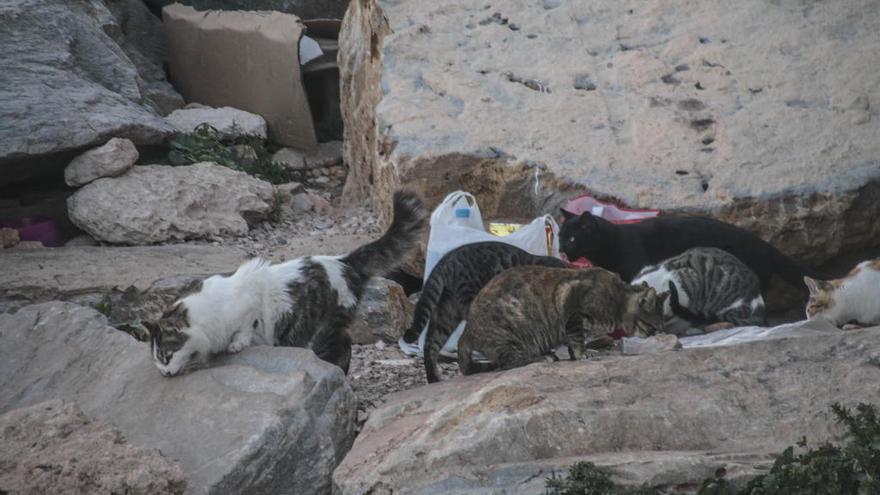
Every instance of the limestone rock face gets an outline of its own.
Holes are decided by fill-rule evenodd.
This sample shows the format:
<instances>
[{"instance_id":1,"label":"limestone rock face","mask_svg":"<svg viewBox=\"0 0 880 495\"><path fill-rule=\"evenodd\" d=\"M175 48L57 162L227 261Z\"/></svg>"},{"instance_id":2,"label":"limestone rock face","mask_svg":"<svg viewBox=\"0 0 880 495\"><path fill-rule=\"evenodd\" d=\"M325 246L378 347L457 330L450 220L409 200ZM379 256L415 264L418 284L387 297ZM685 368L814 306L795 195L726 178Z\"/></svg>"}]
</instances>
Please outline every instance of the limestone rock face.
<instances>
[{"instance_id":1,"label":"limestone rock face","mask_svg":"<svg viewBox=\"0 0 880 495\"><path fill-rule=\"evenodd\" d=\"M345 189L349 201L370 198L388 215L390 194L401 184L420 188L434 205L448 192L462 188L475 193L485 216L530 216L554 210L563 199L584 192L616 198L632 206L708 214L750 229L792 256L819 262L838 253L876 245L880 236L880 153L878 104L880 100L880 40L875 35L880 13L873 1L769 5L759 0L733 3L686 0L670 3L657 0L627 4L611 0L535 2L516 0L495 1L490 8L465 0L443 0L430 4L372 0L351 3L340 38L339 61L346 135L345 158L351 169Z\"/></svg>"},{"instance_id":2,"label":"limestone rock face","mask_svg":"<svg viewBox=\"0 0 880 495\"><path fill-rule=\"evenodd\" d=\"M237 354L216 359L209 367L172 378L162 377L152 362L148 345L106 325L105 317L91 309L69 303L51 302L24 307L14 314L0 314L0 413L52 399L75 400L86 414L114 426L132 444L160 450L166 456L179 462L188 481L187 492L197 494L256 493L330 493L331 473L350 446L355 434L355 397L340 368L321 361L310 350L281 347L251 347Z\"/></svg>"},{"instance_id":3,"label":"limestone rock face","mask_svg":"<svg viewBox=\"0 0 880 495\"><path fill-rule=\"evenodd\" d=\"M103 3L83 0L14 0L0 6L0 64L0 122L0 162L5 168L0 183L4 184L46 173L48 165L27 160L102 144L112 137L125 137L138 144L158 144L173 130L153 109L140 88L144 81L129 57L113 36L120 28L117 20Z\"/></svg>"},{"instance_id":4,"label":"limestone rock face","mask_svg":"<svg viewBox=\"0 0 880 495\"><path fill-rule=\"evenodd\" d=\"M69 216L76 225L100 241L133 245L148 244L175 239L197 238L222 233L244 235L248 230L248 223L263 220L274 206L273 188L270 184L238 171L211 163L198 163L193 165L176 167L155 165L137 166L122 176L97 180L80 189L68 199Z\"/></svg>"},{"instance_id":5,"label":"limestone rock face","mask_svg":"<svg viewBox=\"0 0 880 495\"><path fill-rule=\"evenodd\" d=\"M559 472L578 460L587 460L610 469L619 483L692 488L724 466L732 479L749 475L773 462L771 456L805 436L815 445L840 434L828 406L835 401L850 406L859 401L880 402L879 327L864 330L763 341L724 347L688 349L635 356L611 356L576 362L540 363L504 372L477 374L398 393L371 414L347 457L333 474L338 494L381 493L486 493L531 494L542 492L544 479L553 470Z\"/></svg>"},{"instance_id":6,"label":"limestone rock face","mask_svg":"<svg viewBox=\"0 0 880 495\"><path fill-rule=\"evenodd\" d=\"M7 412L0 417L0 484L6 492L20 494L66 493L71 494L112 493L178 495L184 493L186 482L180 466L165 457L158 450L141 448L128 444L120 433L104 422L86 417L75 402L52 400Z\"/></svg>"},{"instance_id":7,"label":"limestone rock face","mask_svg":"<svg viewBox=\"0 0 880 495\"><path fill-rule=\"evenodd\" d=\"M267 135L267 124L263 117L249 112L229 107L214 108L208 107L178 109L167 116L166 120L180 132L191 133L202 123L207 123L217 129L221 138L230 138L247 135L255 135L265 139Z\"/></svg>"},{"instance_id":8,"label":"limestone rock face","mask_svg":"<svg viewBox=\"0 0 880 495\"><path fill-rule=\"evenodd\" d=\"M134 143L127 139L119 138L113 138L102 146L88 151L76 157L65 169L65 181L69 186L76 187L83 185L102 177L112 177L122 174L133 166L139 155Z\"/></svg>"},{"instance_id":9,"label":"limestone rock face","mask_svg":"<svg viewBox=\"0 0 880 495\"><path fill-rule=\"evenodd\" d=\"M381 340L387 343L396 343L402 336L411 322L413 316L414 306L407 297L402 287L395 282L379 277L370 280L357 309L357 313L352 324L347 330L355 344L371 344Z\"/></svg>"}]
</instances>

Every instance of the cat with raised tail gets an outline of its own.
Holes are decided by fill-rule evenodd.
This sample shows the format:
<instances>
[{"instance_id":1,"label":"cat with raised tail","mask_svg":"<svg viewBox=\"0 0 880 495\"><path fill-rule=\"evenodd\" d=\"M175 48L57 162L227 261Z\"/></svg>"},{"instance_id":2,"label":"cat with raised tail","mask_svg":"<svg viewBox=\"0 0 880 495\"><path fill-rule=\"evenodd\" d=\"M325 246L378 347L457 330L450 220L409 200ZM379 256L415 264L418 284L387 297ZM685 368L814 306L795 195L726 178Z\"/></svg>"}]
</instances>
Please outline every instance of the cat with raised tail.
<instances>
[{"instance_id":1,"label":"cat with raised tail","mask_svg":"<svg viewBox=\"0 0 880 495\"><path fill-rule=\"evenodd\" d=\"M478 293L493 277L512 267L534 265L564 268L568 265L560 259L550 256L538 256L512 245L495 241L484 241L461 246L444 255L431 272L424 286L415 308L413 322L401 339L410 345L418 342L422 329L428 324L423 352L427 379L429 383L439 380L438 357L443 347L461 321L465 320L469 306Z\"/></svg>"},{"instance_id":2,"label":"cat with raised tail","mask_svg":"<svg viewBox=\"0 0 880 495\"><path fill-rule=\"evenodd\" d=\"M661 216L630 224L615 224L586 212L578 216L562 210L566 219L560 229L560 249L571 260L586 257L595 265L619 274L625 281L632 281L642 268L680 254L693 247L712 247L721 249L735 256L753 271L759 279L762 289L766 287L772 275L777 275L794 287L806 290L802 277L824 278L820 274L793 260L756 235L742 228L710 218L694 216Z\"/></svg>"},{"instance_id":3,"label":"cat with raised tail","mask_svg":"<svg viewBox=\"0 0 880 495\"><path fill-rule=\"evenodd\" d=\"M150 334L150 347L154 362L164 376L177 375L203 362L212 355L224 352L237 352L251 345L295 346L310 349L320 358L337 365L347 373L351 355L351 340L347 332L369 277L381 275L402 265L415 250L426 228L428 213L422 201L413 193L398 191L393 196L394 217L391 225L382 237L343 256L306 256L274 265L258 258L244 263L230 276L210 276L192 293L174 302L157 322L145 322Z\"/></svg>"},{"instance_id":4,"label":"cat with raised tail","mask_svg":"<svg viewBox=\"0 0 880 495\"><path fill-rule=\"evenodd\" d=\"M860 326L880 325L880 258L860 263L843 278L826 281L805 277L804 281L810 292L809 300L806 307L806 315L808 319L824 319L839 327L849 324Z\"/></svg>"}]
</instances>

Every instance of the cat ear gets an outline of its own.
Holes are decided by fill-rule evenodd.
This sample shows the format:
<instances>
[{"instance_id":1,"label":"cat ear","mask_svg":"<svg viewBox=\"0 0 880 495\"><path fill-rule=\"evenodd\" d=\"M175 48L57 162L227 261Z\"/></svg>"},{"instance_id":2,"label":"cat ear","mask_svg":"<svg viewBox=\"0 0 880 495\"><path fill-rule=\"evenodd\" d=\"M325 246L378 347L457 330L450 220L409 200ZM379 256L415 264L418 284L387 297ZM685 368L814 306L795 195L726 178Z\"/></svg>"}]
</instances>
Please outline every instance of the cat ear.
<instances>
[{"instance_id":1,"label":"cat ear","mask_svg":"<svg viewBox=\"0 0 880 495\"><path fill-rule=\"evenodd\" d=\"M818 281L808 276L804 276L804 282L808 289L811 295L817 294L817 293L821 292Z\"/></svg>"}]
</instances>

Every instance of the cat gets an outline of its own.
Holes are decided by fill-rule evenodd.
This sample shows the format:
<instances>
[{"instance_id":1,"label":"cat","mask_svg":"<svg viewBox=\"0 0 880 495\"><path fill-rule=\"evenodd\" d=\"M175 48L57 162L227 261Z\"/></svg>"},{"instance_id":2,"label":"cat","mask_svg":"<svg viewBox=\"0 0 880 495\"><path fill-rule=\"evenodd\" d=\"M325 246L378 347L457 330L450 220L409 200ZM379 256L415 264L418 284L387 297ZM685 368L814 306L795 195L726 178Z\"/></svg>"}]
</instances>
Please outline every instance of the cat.
<instances>
[{"instance_id":1,"label":"cat","mask_svg":"<svg viewBox=\"0 0 880 495\"><path fill-rule=\"evenodd\" d=\"M585 357L585 343L588 337L605 335L610 331L622 326L626 334L646 337L663 331L663 304L669 293L659 294L646 284L635 286L626 283L612 272L599 268L574 269L533 266L522 266L503 271L483 288L471 304L467 317L467 325L459 343L458 354L460 370L465 375L492 369L509 369L545 360L559 345L568 344L572 360ZM489 365L473 362L472 351L480 351L490 361Z\"/></svg>"},{"instance_id":2,"label":"cat","mask_svg":"<svg viewBox=\"0 0 880 495\"><path fill-rule=\"evenodd\" d=\"M681 254L654 265L649 265L642 269L632 282L634 285L645 282L659 292L669 290L670 296L664 307L667 332L679 335L688 334L691 328L722 322L731 323L735 326L762 326L766 324L765 307L758 276L736 257L720 249L700 247L690 249Z\"/></svg>"},{"instance_id":3,"label":"cat","mask_svg":"<svg viewBox=\"0 0 880 495\"><path fill-rule=\"evenodd\" d=\"M203 362L211 355L223 352L235 353L251 345L274 345L310 348L319 358L339 366L347 375L351 354L351 340L347 332L364 289L370 277L382 274L399 266L418 245L426 227L428 214L421 200L414 193L399 191L393 197L394 218L391 225L380 239L364 245L343 256L307 256L274 265L258 258L245 262L230 276L215 275L206 279L196 291L175 301L157 322L144 322L150 333L151 353L160 372L166 376L177 375Z\"/></svg>"},{"instance_id":4,"label":"cat","mask_svg":"<svg viewBox=\"0 0 880 495\"><path fill-rule=\"evenodd\" d=\"M463 245L444 255L433 269L424 285L415 309L412 323L402 338L407 344L416 344L423 328L428 324L423 353L427 378L430 383L438 379L437 359L441 349L461 321L465 319L469 305L480 290L494 277L503 271L514 266L535 265L566 268L567 264L559 258L548 256L537 256L510 244L494 241L487 241Z\"/></svg>"},{"instance_id":5,"label":"cat","mask_svg":"<svg viewBox=\"0 0 880 495\"><path fill-rule=\"evenodd\" d=\"M804 281L810 292L809 300L806 307L806 315L809 320L823 318L838 327L851 323L861 326L880 325L880 258L860 263L845 277L828 281L821 281L805 276Z\"/></svg>"},{"instance_id":6,"label":"cat","mask_svg":"<svg viewBox=\"0 0 880 495\"><path fill-rule=\"evenodd\" d=\"M745 229L710 218L693 216L686 217L662 216L630 224L615 224L586 212L578 216L561 209L565 220L560 229L560 249L571 261L585 256L595 265L617 273L626 281L632 280L642 268L677 255L692 247L713 247L721 249L737 257L758 276L762 289L766 287L772 275L776 274L794 287L805 290L802 279L804 275L816 278L823 278L820 274L787 257L771 245Z\"/></svg>"}]
</instances>

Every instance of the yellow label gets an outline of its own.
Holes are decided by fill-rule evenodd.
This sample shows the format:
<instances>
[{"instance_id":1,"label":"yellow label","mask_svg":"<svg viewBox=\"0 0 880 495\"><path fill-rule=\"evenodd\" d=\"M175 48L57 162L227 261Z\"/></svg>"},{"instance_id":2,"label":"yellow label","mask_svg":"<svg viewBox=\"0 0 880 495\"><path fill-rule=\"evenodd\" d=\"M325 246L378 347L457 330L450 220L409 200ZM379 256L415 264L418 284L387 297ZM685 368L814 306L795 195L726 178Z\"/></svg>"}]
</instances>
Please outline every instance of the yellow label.
<instances>
[{"instance_id":1,"label":"yellow label","mask_svg":"<svg viewBox=\"0 0 880 495\"><path fill-rule=\"evenodd\" d=\"M506 236L516 231L522 227L522 224L506 223L489 223L489 232L497 236Z\"/></svg>"}]
</instances>

